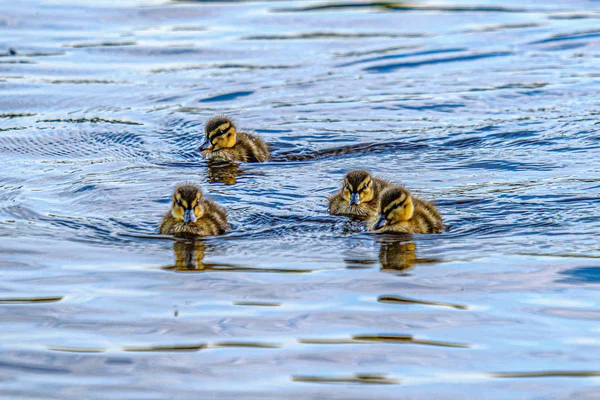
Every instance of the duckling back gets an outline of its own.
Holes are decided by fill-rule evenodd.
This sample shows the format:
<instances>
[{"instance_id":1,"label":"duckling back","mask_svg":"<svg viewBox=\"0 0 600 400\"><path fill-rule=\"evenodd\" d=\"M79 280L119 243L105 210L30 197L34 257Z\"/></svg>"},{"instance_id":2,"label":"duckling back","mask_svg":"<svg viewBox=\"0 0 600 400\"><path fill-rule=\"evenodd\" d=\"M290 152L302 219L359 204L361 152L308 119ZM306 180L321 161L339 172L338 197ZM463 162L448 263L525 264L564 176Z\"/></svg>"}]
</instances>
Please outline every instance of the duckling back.
<instances>
[{"instance_id":1,"label":"duckling back","mask_svg":"<svg viewBox=\"0 0 600 400\"><path fill-rule=\"evenodd\" d=\"M443 232L443 221L441 216L436 208L432 204L417 198L413 198L415 209L413 216L410 221L414 233L422 233L424 234L439 233Z\"/></svg>"},{"instance_id":2,"label":"duckling back","mask_svg":"<svg viewBox=\"0 0 600 400\"><path fill-rule=\"evenodd\" d=\"M249 162L267 162L270 158L270 153L269 146L257 135L244 132L238 132L238 141L234 147L234 151L238 154L236 158L240 161Z\"/></svg>"}]
</instances>

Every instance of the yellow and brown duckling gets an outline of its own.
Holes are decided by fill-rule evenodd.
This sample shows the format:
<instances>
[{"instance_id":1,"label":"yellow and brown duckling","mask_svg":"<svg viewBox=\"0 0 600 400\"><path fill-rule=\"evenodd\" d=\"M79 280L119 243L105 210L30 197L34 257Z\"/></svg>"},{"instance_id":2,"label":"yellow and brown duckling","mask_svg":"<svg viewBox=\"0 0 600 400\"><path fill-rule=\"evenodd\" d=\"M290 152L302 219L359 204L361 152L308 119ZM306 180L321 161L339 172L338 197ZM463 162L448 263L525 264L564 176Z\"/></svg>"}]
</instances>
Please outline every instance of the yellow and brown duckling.
<instances>
[{"instance_id":1,"label":"yellow and brown duckling","mask_svg":"<svg viewBox=\"0 0 600 400\"><path fill-rule=\"evenodd\" d=\"M443 223L442 218L439 213L433 205L417 198L411 195L408 190L402 187L390 187L382 192L379 200L378 217L373 223L371 229L378 232L395 233L441 233L443 230Z\"/></svg>"},{"instance_id":2,"label":"yellow and brown duckling","mask_svg":"<svg viewBox=\"0 0 600 400\"><path fill-rule=\"evenodd\" d=\"M163 218L160 227L160 233L180 237L188 238L218 235L223 234L227 229L227 218L226 213L222 208L212 201L204 198L200 189L193 185L182 185L177 188L172 197L171 209Z\"/></svg>"},{"instance_id":3,"label":"yellow and brown duckling","mask_svg":"<svg viewBox=\"0 0 600 400\"><path fill-rule=\"evenodd\" d=\"M239 132L230 118L226 116L216 116L207 121L205 129L205 144L200 148L203 158L210 159L219 159L229 161L252 162L264 162L270 160L270 151L268 145L257 135L244 132Z\"/></svg>"},{"instance_id":4,"label":"yellow and brown duckling","mask_svg":"<svg viewBox=\"0 0 600 400\"><path fill-rule=\"evenodd\" d=\"M353 216L366 219L376 216L379 198L380 194L386 187L391 186L389 182L378 178L372 177L370 173L364 170L352 170L345 175L342 190L329 198L329 205L328 210L331 215L338 215Z\"/></svg>"}]
</instances>

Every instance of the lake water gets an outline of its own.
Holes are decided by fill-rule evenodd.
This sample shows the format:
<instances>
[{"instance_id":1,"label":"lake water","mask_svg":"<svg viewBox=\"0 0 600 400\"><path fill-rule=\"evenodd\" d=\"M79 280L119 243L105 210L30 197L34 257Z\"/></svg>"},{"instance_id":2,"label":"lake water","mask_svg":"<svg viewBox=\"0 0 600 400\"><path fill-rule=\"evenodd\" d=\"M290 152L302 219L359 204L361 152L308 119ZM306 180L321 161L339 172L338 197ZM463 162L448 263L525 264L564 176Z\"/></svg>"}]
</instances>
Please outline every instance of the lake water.
<instances>
[{"instance_id":1,"label":"lake water","mask_svg":"<svg viewBox=\"0 0 600 400\"><path fill-rule=\"evenodd\" d=\"M86 399L245 398L518 399L600 399L600 207L600 104L600 3L593 1L545 1L374 3L251 1L245 2L38 1L0 3L0 329L0 394L3 398ZM339 188L345 171L364 167L437 203L448 229L444 234L404 238L369 234L357 223L327 215L327 197ZM231 230L227 235L190 243L158 235L158 224L178 183L195 183L229 211ZM273 148L273 162L209 168L197 151L205 120L218 112L233 115L239 127L260 133Z\"/></svg>"}]
</instances>

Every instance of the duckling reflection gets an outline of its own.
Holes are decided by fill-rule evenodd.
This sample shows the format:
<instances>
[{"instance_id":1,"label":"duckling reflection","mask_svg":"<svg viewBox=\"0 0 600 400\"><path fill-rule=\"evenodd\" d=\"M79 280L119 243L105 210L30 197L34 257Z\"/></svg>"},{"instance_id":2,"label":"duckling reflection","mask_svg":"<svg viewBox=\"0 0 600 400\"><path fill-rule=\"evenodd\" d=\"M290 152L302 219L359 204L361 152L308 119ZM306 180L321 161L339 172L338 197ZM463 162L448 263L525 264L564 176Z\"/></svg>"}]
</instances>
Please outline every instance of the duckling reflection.
<instances>
[{"instance_id":1,"label":"duckling reflection","mask_svg":"<svg viewBox=\"0 0 600 400\"><path fill-rule=\"evenodd\" d=\"M402 271L413 267L417 263L416 252L416 244L413 240L412 235L402 235L397 237L389 238L380 241L379 260L381 267L381 271Z\"/></svg>"},{"instance_id":2,"label":"duckling reflection","mask_svg":"<svg viewBox=\"0 0 600 400\"><path fill-rule=\"evenodd\" d=\"M239 168L239 164L227 162L220 160L213 159L209 159L207 163L208 175L208 181L211 183L222 183L228 185L236 184L238 176L244 172Z\"/></svg>"},{"instance_id":3,"label":"duckling reflection","mask_svg":"<svg viewBox=\"0 0 600 400\"><path fill-rule=\"evenodd\" d=\"M363 219L367 219L376 216L380 193L391 184L387 181L374 177L368 172L364 170L352 170L344 176L343 186L340 192L330 197L328 210L331 215L341 215Z\"/></svg>"},{"instance_id":4,"label":"duckling reflection","mask_svg":"<svg viewBox=\"0 0 600 400\"><path fill-rule=\"evenodd\" d=\"M204 242L195 240L197 241L178 241L173 244L173 248L175 256L175 264L170 267L166 267L165 269L173 270L181 272L190 271L197 271L204 270L205 266L203 262L206 247Z\"/></svg>"},{"instance_id":5,"label":"duckling reflection","mask_svg":"<svg viewBox=\"0 0 600 400\"><path fill-rule=\"evenodd\" d=\"M218 159L228 161L253 162L264 162L270 160L270 152L269 147L258 135L237 131L235 124L229 117L221 115L212 118L207 121L205 129L205 145L198 149L202 151L202 157L208 159Z\"/></svg>"}]
</instances>

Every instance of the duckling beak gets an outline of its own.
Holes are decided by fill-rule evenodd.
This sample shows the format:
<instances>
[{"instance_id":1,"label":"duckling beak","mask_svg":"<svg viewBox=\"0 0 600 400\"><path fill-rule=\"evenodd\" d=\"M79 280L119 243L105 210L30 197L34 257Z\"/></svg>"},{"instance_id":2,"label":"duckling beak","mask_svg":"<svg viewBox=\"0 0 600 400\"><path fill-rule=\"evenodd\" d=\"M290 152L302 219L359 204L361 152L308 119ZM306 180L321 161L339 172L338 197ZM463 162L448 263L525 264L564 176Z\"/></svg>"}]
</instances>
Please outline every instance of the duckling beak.
<instances>
[{"instance_id":1,"label":"duckling beak","mask_svg":"<svg viewBox=\"0 0 600 400\"><path fill-rule=\"evenodd\" d=\"M351 197L349 203L351 205L358 205L361 203L360 199L360 195L357 193L351 193Z\"/></svg>"},{"instance_id":2,"label":"duckling beak","mask_svg":"<svg viewBox=\"0 0 600 400\"><path fill-rule=\"evenodd\" d=\"M209 140L205 140L200 146L198 149L200 151L208 150L212 150L213 148L212 144Z\"/></svg>"},{"instance_id":3,"label":"duckling beak","mask_svg":"<svg viewBox=\"0 0 600 400\"><path fill-rule=\"evenodd\" d=\"M184 213L184 223L191 223L189 222L195 223L197 220L194 212L193 209L186 209Z\"/></svg>"},{"instance_id":4,"label":"duckling beak","mask_svg":"<svg viewBox=\"0 0 600 400\"><path fill-rule=\"evenodd\" d=\"M372 224L372 229L374 230L378 230L382 228L388 224L388 222L385 215L383 214L382 213L373 225Z\"/></svg>"}]
</instances>

